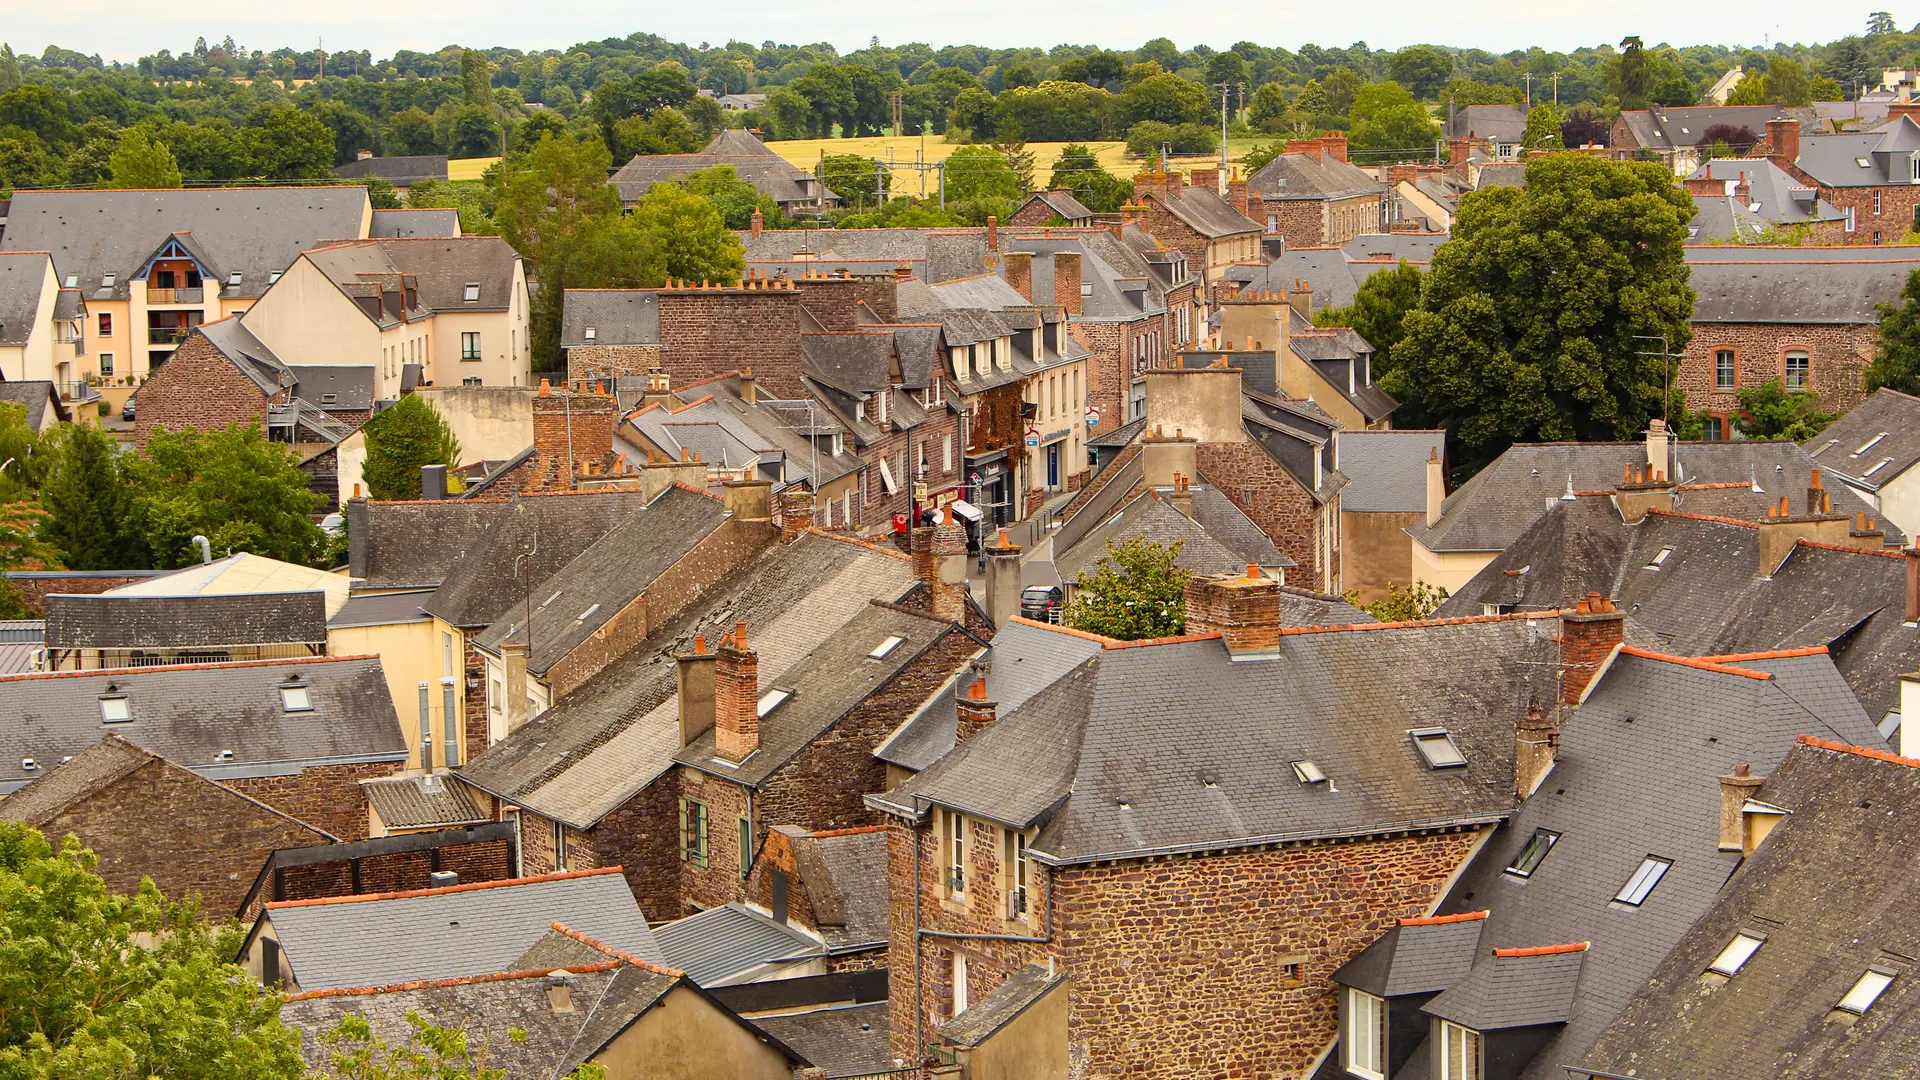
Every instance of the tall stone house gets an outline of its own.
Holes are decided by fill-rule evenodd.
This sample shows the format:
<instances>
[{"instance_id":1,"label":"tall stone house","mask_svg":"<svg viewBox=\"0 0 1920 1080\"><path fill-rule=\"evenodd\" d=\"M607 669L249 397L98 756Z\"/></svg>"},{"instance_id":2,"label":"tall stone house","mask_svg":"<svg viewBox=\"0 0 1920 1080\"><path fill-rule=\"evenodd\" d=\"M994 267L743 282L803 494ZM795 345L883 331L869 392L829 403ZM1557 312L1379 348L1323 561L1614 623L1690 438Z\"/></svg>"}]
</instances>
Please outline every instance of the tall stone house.
<instances>
[{"instance_id":1,"label":"tall stone house","mask_svg":"<svg viewBox=\"0 0 1920 1080\"><path fill-rule=\"evenodd\" d=\"M1842 228L1826 242L1853 245L1893 243L1920 226L1920 164L1920 103L1898 103L1889 106L1889 121L1873 130L1826 135L1804 134L1801 125L1790 117L1767 119L1765 139L1754 149L1816 191L1818 198L1838 208L1844 216Z\"/></svg>"},{"instance_id":2,"label":"tall stone house","mask_svg":"<svg viewBox=\"0 0 1920 1080\"><path fill-rule=\"evenodd\" d=\"M1260 224L1264 234L1285 239L1287 247L1338 247L1365 233L1386 232L1391 220L1391 194L1387 186L1365 170L1348 163L1346 137L1340 134L1309 139L1287 141L1283 153L1246 178L1244 214Z\"/></svg>"}]
</instances>

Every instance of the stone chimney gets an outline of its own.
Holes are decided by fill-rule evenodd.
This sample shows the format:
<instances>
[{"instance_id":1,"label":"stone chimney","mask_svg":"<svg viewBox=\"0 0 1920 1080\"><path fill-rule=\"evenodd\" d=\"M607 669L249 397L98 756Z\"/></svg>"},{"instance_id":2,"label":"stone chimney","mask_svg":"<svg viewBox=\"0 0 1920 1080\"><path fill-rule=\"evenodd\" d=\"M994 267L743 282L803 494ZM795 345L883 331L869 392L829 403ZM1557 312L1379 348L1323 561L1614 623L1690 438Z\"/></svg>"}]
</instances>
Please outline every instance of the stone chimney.
<instances>
[{"instance_id":1,"label":"stone chimney","mask_svg":"<svg viewBox=\"0 0 1920 1080\"><path fill-rule=\"evenodd\" d=\"M1219 168L1197 168L1190 171L1189 176L1189 182L1193 187L1209 190L1216 194L1221 194L1220 179L1221 174Z\"/></svg>"},{"instance_id":2,"label":"stone chimney","mask_svg":"<svg viewBox=\"0 0 1920 1080\"><path fill-rule=\"evenodd\" d=\"M1172 430L1203 443L1240 443L1248 439L1242 424L1242 405L1241 370L1235 367L1212 366L1203 368L1150 369L1144 373L1146 396L1146 420L1157 430ZM1190 474L1196 470L1181 469Z\"/></svg>"},{"instance_id":3,"label":"stone chimney","mask_svg":"<svg viewBox=\"0 0 1920 1080\"><path fill-rule=\"evenodd\" d=\"M761 210L757 205L752 212L750 219L750 236L755 239L760 238L764 225L764 218Z\"/></svg>"},{"instance_id":4,"label":"stone chimney","mask_svg":"<svg viewBox=\"0 0 1920 1080\"><path fill-rule=\"evenodd\" d=\"M1470 140L1465 138L1455 137L1448 140L1448 163L1454 173L1464 178L1471 158L1472 144Z\"/></svg>"},{"instance_id":5,"label":"stone chimney","mask_svg":"<svg viewBox=\"0 0 1920 1080\"><path fill-rule=\"evenodd\" d=\"M1792 514L1789 497L1782 495L1777 504L1769 506L1767 518L1754 522L1759 533L1758 562L1754 577L1769 578L1791 554L1800 540L1841 545L1847 545L1854 519L1845 513L1820 512L1798 515ZM1809 502L1830 507L1828 495L1816 486L1809 488Z\"/></svg>"},{"instance_id":6,"label":"stone chimney","mask_svg":"<svg viewBox=\"0 0 1920 1080\"><path fill-rule=\"evenodd\" d=\"M937 618L956 623L964 623L968 590L966 572L968 538L965 528L954 519L951 510L943 511L943 521L932 530L930 555L935 579L930 584L929 613Z\"/></svg>"},{"instance_id":7,"label":"stone chimney","mask_svg":"<svg viewBox=\"0 0 1920 1080\"><path fill-rule=\"evenodd\" d=\"M1904 549L1905 565L1905 596L1903 621L1908 624L1920 623L1920 546Z\"/></svg>"},{"instance_id":8,"label":"stone chimney","mask_svg":"<svg viewBox=\"0 0 1920 1080\"><path fill-rule=\"evenodd\" d=\"M707 651L705 635L697 635L691 652L676 656L676 692L681 745L689 745L714 726L716 713L715 680L716 656Z\"/></svg>"},{"instance_id":9,"label":"stone chimney","mask_svg":"<svg viewBox=\"0 0 1920 1080\"><path fill-rule=\"evenodd\" d=\"M671 391L671 382L669 374L664 369L654 368L647 372L648 384L641 400L641 407L657 404L670 409L680 404Z\"/></svg>"},{"instance_id":10,"label":"stone chimney","mask_svg":"<svg viewBox=\"0 0 1920 1080\"><path fill-rule=\"evenodd\" d=\"M728 512L738 521L771 524L772 516L771 481L763 479L728 481L723 486L723 501Z\"/></svg>"},{"instance_id":11,"label":"stone chimney","mask_svg":"<svg viewBox=\"0 0 1920 1080\"><path fill-rule=\"evenodd\" d=\"M1011 542L1005 529L1001 527L993 540L985 544L986 568L985 588L988 618L996 628L1004 627L1009 619L1018 614L1021 589L1021 548Z\"/></svg>"},{"instance_id":12,"label":"stone chimney","mask_svg":"<svg viewBox=\"0 0 1920 1080\"><path fill-rule=\"evenodd\" d=\"M1875 519L1869 517L1862 511L1857 511L1853 525L1849 532L1849 538L1853 547L1878 548L1885 546L1885 530L1876 524Z\"/></svg>"},{"instance_id":13,"label":"stone chimney","mask_svg":"<svg viewBox=\"0 0 1920 1080\"><path fill-rule=\"evenodd\" d=\"M1263 575L1257 565L1249 564L1244 576L1227 573L1193 577L1185 588L1186 622L1185 629L1188 634L1220 633L1234 659L1252 659L1277 656L1281 622L1279 582Z\"/></svg>"},{"instance_id":14,"label":"stone chimney","mask_svg":"<svg viewBox=\"0 0 1920 1080\"><path fill-rule=\"evenodd\" d=\"M650 460L641 468L641 489L644 499L649 502L668 488L678 484L700 491L707 490L708 467L706 462L684 451L680 460L664 457L654 457L650 449Z\"/></svg>"},{"instance_id":15,"label":"stone chimney","mask_svg":"<svg viewBox=\"0 0 1920 1080\"><path fill-rule=\"evenodd\" d=\"M1437 447L1430 451L1430 456L1426 464L1426 504L1425 521L1428 526L1434 526L1441 517L1446 494L1445 466L1441 457L1440 448Z\"/></svg>"},{"instance_id":16,"label":"stone chimney","mask_svg":"<svg viewBox=\"0 0 1920 1080\"><path fill-rule=\"evenodd\" d=\"M1078 316L1082 310L1082 257L1080 253L1063 251L1053 254L1054 280L1054 291L1053 304L1064 309L1068 316Z\"/></svg>"},{"instance_id":17,"label":"stone chimney","mask_svg":"<svg viewBox=\"0 0 1920 1080\"><path fill-rule=\"evenodd\" d=\"M1575 613L1562 616L1562 631L1560 643L1560 664L1562 671L1562 701L1570 706L1581 703L1590 685L1624 640L1624 617L1610 599L1597 592L1591 592L1577 603Z\"/></svg>"},{"instance_id":18,"label":"stone chimney","mask_svg":"<svg viewBox=\"0 0 1920 1080\"><path fill-rule=\"evenodd\" d=\"M717 755L731 762L743 761L758 749L760 740L759 695L757 675L757 655L748 647L746 623L738 622L732 636L723 638L714 665L714 726Z\"/></svg>"},{"instance_id":19,"label":"stone chimney","mask_svg":"<svg viewBox=\"0 0 1920 1080\"><path fill-rule=\"evenodd\" d=\"M1668 474L1672 469L1670 450L1671 442L1670 433L1664 420L1659 418L1654 418L1644 433L1646 457L1646 465L1657 473Z\"/></svg>"},{"instance_id":20,"label":"stone chimney","mask_svg":"<svg viewBox=\"0 0 1920 1080\"><path fill-rule=\"evenodd\" d=\"M1630 464L1625 467L1625 479L1615 493L1613 502L1627 524L1638 524L1651 509L1673 510L1675 487L1664 471L1648 466L1635 466Z\"/></svg>"},{"instance_id":21,"label":"stone chimney","mask_svg":"<svg viewBox=\"0 0 1920 1080\"><path fill-rule=\"evenodd\" d=\"M1157 426L1142 439L1143 482L1149 487L1165 488L1174 486L1177 476L1192 476L1197 470L1197 440L1183 436L1178 429L1170 436Z\"/></svg>"},{"instance_id":22,"label":"stone chimney","mask_svg":"<svg viewBox=\"0 0 1920 1080\"><path fill-rule=\"evenodd\" d=\"M989 252L999 252L999 222L996 215L988 215L986 223L986 247Z\"/></svg>"},{"instance_id":23,"label":"stone chimney","mask_svg":"<svg viewBox=\"0 0 1920 1080\"><path fill-rule=\"evenodd\" d=\"M528 646L524 640L502 642L500 648L504 671L502 691L505 696L503 710L508 734L516 730L528 720L527 671Z\"/></svg>"},{"instance_id":24,"label":"stone chimney","mask_svg":"<svg viewBox=\"0 0 1920 1080\"><path fill-rule=\"evenodd\" d=\"M1751 775L1749 764L1736 764L1732 773L1718 777L1721 797L1720 804L1720 824L1718 850L1730 852L1746 850L1743 805L1764 782L1764 777Z\"/></svg>"},{"instance_id":25,"label":"stone chimney","mask_svg":"<svg viewBox=\"0 0 1920 1080\"><path fill-rule=\"evenodd\" d=\"M779 500L779 511L782 543L791 543L807 533L815 525L816 495L811 489L796 484L788 487L781 492Z\"/></svg>"},{"instance_id":26,"label":"stone chimney","mask_svg":"<svg viewBox=\"0 0 1920 1080\"><path fill-rule=\"evenodd\" d=\"M1795 164L1799 156L1800 123L1789 116L1769 119L1766 124L1768 141L1770 148L1769 159L1782 166Z\"/></svg>"},{"instance_id":27,"label":"stone chimney","mask_svg":"<svg viewBox=\"0 0 1920 1080\"><path fill-rule=\"evenodd\" d=\"M975 678L968 687L965 694L956 697L956 718L955 745L958 745L992 725L996 718L996 703L987 697L984 679Z\"/></svg>"},{"instance_id":28,"label":"stone chimney","mask_svg":"<svg viewBox=\"0 0 1920 1080\"><path fill-rule=\"evenodd\" d=\"M600 392L598 384L582 384L578 391L554 390L544 379L533 403L534 450L539 460L535 488L571 488L575 476L586 473L589 465L600 465L612 454L614 431L620 411L614 397Z\"/></svg>"},{"instance_id":29,"label":"stone chimney","mask_svg":"<svg viewBox=\"0 0 1920 1080\"><path fill-rule=\"evenodd\" d=\"M1293 308L1306 320L1311 323L1313 317L1312 306L1313 289L1310 282L1303 278L1296 278L1292 289L1286 293L1286 298Z\"/></svg>"},{"instance_id":30,"label":"stone chimney","mask_svg":"<svg viewBox=\"0 0 1920 1080\"><path fill-rule=\"evenodd\" d=\"M738 379L738 387L741 400L748 405L757 405L758 392L757 383L751 368L747 367L742 369Z\"/></svg>"},{"instance_id":31,"label":"stone chimney","mask_svg":"<svg viewBox=\"0 0 1920 1080\"><path fill-rule=\"evenodd\" d=\"M1006 283L1021 294L1030 304L1033 300L1032 273L1034 253L1026 251L1007 251L1003 257Z\"/></svg>"},{"instance_id":32,"label":"stone chimney","mask_svg":"<svg viewBox=\"0 0 1920 1080\"><path fill-rule=\"evenodd\" d=\"M1530 797L1547 775L1554 762L1561 736L1560 715L1557 707L1544 710L1534 702L1517 724L1515 776L1516 794L1521 800Z\"/></svg>"},{"instance_id":33,"label":"stone chimney","mask_svg":"<svg viewBox=\"0 0 1920 1080\"><path fill-rule=\"evenodd\" d=\"M1175 474L1172 491L1166 496L1170 504L1189 519L1194 518L1194 500L1189 477L1184 474Z\"/></svg>"}]
</instances>

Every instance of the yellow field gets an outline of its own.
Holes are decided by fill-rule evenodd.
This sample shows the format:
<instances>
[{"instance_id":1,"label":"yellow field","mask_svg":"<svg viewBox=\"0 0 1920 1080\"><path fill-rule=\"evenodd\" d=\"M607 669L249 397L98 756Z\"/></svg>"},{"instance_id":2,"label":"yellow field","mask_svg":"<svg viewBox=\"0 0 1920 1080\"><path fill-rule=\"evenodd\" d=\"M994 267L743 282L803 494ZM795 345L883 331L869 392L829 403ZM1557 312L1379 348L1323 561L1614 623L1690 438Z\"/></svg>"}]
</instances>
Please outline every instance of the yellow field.
<instances>
[{"instance_id":1,"label":"yellow field","mask_svg":"<svg viewBox=\"0 0 1920 1080\"><path fill-rule=\"evenodd\" d=\"M499 159L495 157L485 157L481 158L455 159L449 161L449 180L475 180L480 179L484 171Z\"/></svg>"}]
</instances>

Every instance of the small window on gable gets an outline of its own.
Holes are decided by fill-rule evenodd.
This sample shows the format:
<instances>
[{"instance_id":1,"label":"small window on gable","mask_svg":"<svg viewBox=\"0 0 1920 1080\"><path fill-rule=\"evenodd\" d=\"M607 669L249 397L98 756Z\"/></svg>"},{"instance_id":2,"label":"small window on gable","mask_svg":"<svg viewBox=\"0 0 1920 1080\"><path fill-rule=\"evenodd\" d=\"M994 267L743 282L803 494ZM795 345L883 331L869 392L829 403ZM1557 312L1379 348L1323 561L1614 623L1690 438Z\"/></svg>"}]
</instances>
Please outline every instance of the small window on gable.
<instances>
[{"instance_id":1,"label":"small window on gable","mask_svg":"<svg viewBox=\"0 0 1920 1080\"><path fill-rule=\"evenodd\" d=\"M1643 903L1671 867L1671 860L1648 855L1613 899L1617 903L1638 907Z\"/></svg>"},{"instance_id":2,"label":"small window on gable","mask_svg":"<svg viewBox=\"0 0 1920 1080\"><path fill-rule=\"evenodd\" d=\"M765 717L776 709L792 696L792 692L787 690L775 688L769 690L758 699L757 713L759 717Z\"/></svg>"},{"instance_id":3,"label":"small window on gable","mask_svg":"<svg viewBox=\"0 0 1920 1080\"><path fill-rule=\"evenodd\" d=\"M1876 969L1868 969L1834 1008L1857 1014L1864 1014L1876 1001L1896 977L1893 973Z\"/></svg>"},{"instance_id":4,"label":"small window on gable","mask_svg":"<svg viewBox=\"0 0 1920 1080\"><path fill-rule=\"evenodd\" d=\"M904 637L897 635L890 635L883 640L871 651L867 654L870 659L882 659L888 655L904 642Z\"/></svg>"},{"instance_id":5,"label":"small window on gable","mask_svg":"<svg viewBox=\"0 0 1920 1080\"><path fill-rule=\"evenodd\" d=\"M243 278L243 271L233 271L228 275L227 284L230 286L238 286L242 284Z\"/></svg>"},{"instance_id":6,"label":"small window on gable","mask_svg":"<svg viewBox=\"0 0 1920 1080\"><path fill-rule=\"evenodd\" d=\"M117 282L117 274L109 273L103 276L101 284L103 288L114 288Z\"/></svg>"},{"instance_id":7,"label":"small window on gable","mask_svg":"<svg viewBox=\"0 0 1920 1080\"><path fill-rule=\"evenodd\" d=\"M1881 441L1888 436L1889 432L1880 432L1853 452L1853 456L1858 456L1865 453Z\"/></svg>"},{"instance_id":8,"label":"small window on gable","mask_svg":"<svg viewBox=\"0 0 1920 1080\"><path fill-rule=\"evenodd\" d=\"M110 695L99 698L103 723L119 723L131 721L130 700L126 695Z\"/></svg>"},{"instance_id":9,"label":"small window on gable","mask_svg":"<svg viewBox=\"0 0 1920 1080\"><path fill-rule=\"evenodd\" d=\"M1738 973L1749 959L1754 955L1764 942L1764 937L1743 933L1736 933L1733 939L1718 955L1708 967L1708 971L1729 977Z\"/></svg>"},{"instance_id":10,"label":"small window on gable","mask_svg":"<svg viewBox=\"0 0 1920 1080\"><path fill-rule=\"evenodd\" d=\"M1548 829L1536 829L1518 854L1506 869L1507 874L1523 878L1530 877L1539 867L1551 849L1557 842L1561 834Z\"/></svg>"},{"instance_id":11,"label":"small window on gable","mask_svg":"<svg viewBox=\"0 0 1920 1080\"><path fill-rule=\"evenodd\" d=\"M282 686L280 690L284 711L291 712L311 711L313 707L309 689L304 686Z\"/></svg>"},{"instance_id":12,"label":"small window on gable","mask_svg":"<svg viewBox=\"0 0 1920 1080\"><path fill-rule=\"evenodd\" d=\"M470 282L465 284L463 292L463 302L478 302L480 291L480 284L476 282Z\"/></svg>"},{"instance_id":13,"label":"small window on gable","mask_svg":"<svg viewBox=\"0 0 1920 1080\"><path fill-rule=\"evenodd\" d=\"M1299 760L1291 763L1296 776L1300 782L1307 784L1315 784L1326 783L1328 778L1313 760Z\"/></svg>"},{"instance_id":14,"label":"small window on gable","mask_svg":"<svg viewBox=\"0 0 1920 1080\"><path fill-rule=\"evenodd\" d=\"M1659 570L1670 556L1673 549L1669 547L1664 547L1645 565L1644 570Z\"/></svg>"},{"instance_id":15,"label":"small window on gable","mask_svg":"<svg viewBox=\"0 0 1920 1080\"><path fill-rule=\"evenodd\" d=\"M337 394L328 393L320 395L320 404L327 405L337 404Z\"/></svg>"},{"instance_id":16,"label":"small window on gable","mask_svg":"<svg viewBox=\"0 0 1920 1080\"><path fill-rule=\"evenodd\" d=\"M1414 729L1409 733L1429 766L1434 769L1461 767L1467 765L1467 760L1447 730L1443 728Z\"/></svg>"},{"instance_id":17,"label":"small window on gable","mask_svg":"<svg viewBox=\"0 0 1920 1080\"><path fill-rule=\"evenodd\" d=\"M1087 297L1093 295L1093 283L1090 279L1081 282L1080 291L1082 296Z\"/></svg>"}]
</instances>

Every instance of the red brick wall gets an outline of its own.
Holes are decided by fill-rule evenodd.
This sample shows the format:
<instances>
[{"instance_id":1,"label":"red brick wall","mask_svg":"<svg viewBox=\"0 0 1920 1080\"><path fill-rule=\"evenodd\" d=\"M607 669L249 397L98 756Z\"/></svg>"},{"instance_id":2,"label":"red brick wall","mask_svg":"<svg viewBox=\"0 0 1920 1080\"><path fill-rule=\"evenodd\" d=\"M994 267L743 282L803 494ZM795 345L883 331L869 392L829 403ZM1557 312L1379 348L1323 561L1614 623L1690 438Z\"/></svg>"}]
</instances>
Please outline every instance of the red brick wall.
<instances>
[{"instance_id":1,"label":"red brick wall","mask_svg":"<svg viewBox=\"0 0 1920 1080\"><path fill-rule=\"evenodd\" d=\"M264 423L267 399L258 386L213 347L203 336L196 333L181 345L164 365L155 371L139 389L135 443L143 447L154 430L180 430L191 426L203 431L222 429L231 423Z\"/></svg>"},{"instance_id":2,"label":"red brick wall","mask_svg":"<svg viewBox=\"0 0 1920 1080\"><path fill-rule=\"evenodd\" d=\"M487 700L491 689L487 686L487 669L485 656L473 645L473 635L462 633L462 660L465 693L462 702L468 760L478 756L490 747L490 731Z\"/></svg>"},{"instance_id":3,"label":"red brick wall","mask_svg":"<svg viewBox=\"0 0 1920 1080\"><path fill-rule=\"evenodd\" d=\"M897 320L897 281L890 277L801 278L794 281L802 306L829 331L847 331L855 329L860 325L856 309L857 304L864 303L886 323Z\"/></svg>"},{"instance_id":4,"label":"red brick wall","mask_svg":"<svg viewBox=\"0 0 1920 1080\"><path fill-rule=\"evenodd\" d=\"M360 894L431 888L430 873L439 869L457 872L461 883L502 880L513 876L511 842L503 839L424 850L394 853L360 859ZM355 895L351 860L286 867L280 871L279 899L293 900ZM253 918L264 903L271 899L271 882L256 898L242 918Z\"/></svg>"},{"instance_id":5,"label":"red brick wall","mask_svg":"<svg viewBox=\"0 0 1920 1080\"><path fill-rule=\"evenodd\" d=\"M660 366L670 373L673 385L684 385L751 366L760 386L783 398L802 397L799 304L799 292L786 289L749 290L715 289L711 290L663 290L659 292Z\"/></svg>"},{"instance_id":6,"label":"red brick wall","mask_svg":"<svg viewBox=\"0 0 1920 1080\"><path fill-rule=\"evenodd\" d=\"M311 766L294 775L232 779L225 784L280 811L324 830L343 840L365 839L368 835L369 821L368 803L359 780L394 775L401 771L405 762L374 762L370 763Z\"/></svg>"},{"instance_id":7,"label":"red brick wall","mask_svg":"<svg viewBox=\"0 0 1920 1080\"><path fill-rule=\"evenodd\" d=\"M1689 409L1728 413L1738 413L1737 389L1784 380L1785 353L1790 349L1805 349L1810 356L1810 386L1826 411L1843 412L1865 399L1864 372L1871 359L1875 338L1874 325L1800 325L1696 322L1677 376L1678 386L1684 391ZM1735 351L1736 388L1726 391L1715 386L1714 353L1728 347Z\"/></svg>"},{"instance_id":8,"label":"red brick wall","mask_svg":"<svg viewBox=\"0 0 1920 1080\"><path fill-rule=\"evenodd\" d=\"M1289 580L1302 580L1317 589L1324 563L1332 562L1337 575L1337 552L1321 552L1319 542L1319 510L1310 493L1256 443L1202 443L1197 448L1197 465L1202 478L1222 492L1267 534L1277 547L1299 565L1289 572Z\"/></svg>"}]
</instances>

